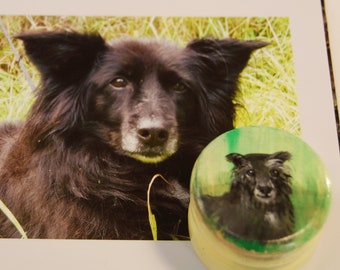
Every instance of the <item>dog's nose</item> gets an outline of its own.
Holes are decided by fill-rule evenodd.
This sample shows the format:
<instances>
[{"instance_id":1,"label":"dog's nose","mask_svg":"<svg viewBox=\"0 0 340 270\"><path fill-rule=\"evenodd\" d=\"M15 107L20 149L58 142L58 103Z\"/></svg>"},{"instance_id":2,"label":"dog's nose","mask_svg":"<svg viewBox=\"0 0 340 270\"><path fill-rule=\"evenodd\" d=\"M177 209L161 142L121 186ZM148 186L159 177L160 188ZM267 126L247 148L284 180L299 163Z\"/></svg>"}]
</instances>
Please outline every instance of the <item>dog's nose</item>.
<instances>
[{"instance_id":1,"label":"dog's nose","mask_svg":"<svg viewBox=\"0 0 340 270\"><path fill-rule=\"evenodd\" d=\"M150 146L160 146L162 145L168 140L169 134L168 130L167 130L163 128L142 128L138 130L138 134L139 138L144 144L148 144Z\"/></svg>"},{"instance_id":2,"label":"dog's nose","mask_svg":"<svg viewBox=\"0 0 340 270\"><path fill-rule=\"evenodd\" d=\"M257 188L263 195L268 196L273 189L272 187L267 185L262 185L264 186L259 185Z\"/></svg>"}]
</instances>

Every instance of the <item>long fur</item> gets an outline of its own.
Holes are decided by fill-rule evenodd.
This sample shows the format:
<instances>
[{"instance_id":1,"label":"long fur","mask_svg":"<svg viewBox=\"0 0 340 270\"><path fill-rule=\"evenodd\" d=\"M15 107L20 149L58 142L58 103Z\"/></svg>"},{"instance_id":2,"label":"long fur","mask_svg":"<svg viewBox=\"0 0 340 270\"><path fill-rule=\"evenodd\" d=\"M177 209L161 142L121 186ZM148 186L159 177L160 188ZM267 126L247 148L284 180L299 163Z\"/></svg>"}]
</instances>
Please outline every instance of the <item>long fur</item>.
<instances>
[{"instance_id":1,"label":"long fur","mask_svg":"<svg viewBox=\"0 0 340 270\"><path fill-rule=\"evenodd\" d=\"M294 209L290 197L292 193L291 182L291 177L288 166L284 163L292 157L289 152L277 152L272 154L251 154L243 155L234 153L227 155L227 160L234 164L230 192L227 192L220 196L216 196L202 195L202 201L205 209L208 215L216 220L217 228L229 235L244 239L263 242L280 239L290 235L294 232Z\"/></svg>"},{"instance_id":2,"label":"long fur","mask_svg":"<svg viewBox=\"0 0 340 270\"><path fill-rule=\"evenodd\" d=\"M161 174L168 181L157 180L152 187L151 206L157 220L159 239L168 239L174 234L188 236L187 223L188 190L191 169L196 158L205 145L215 137L233 127L234 106L233 101L237 88L238 76L245 66L253 50L263 47L265 42L205 39L192 41L183 49L167 42L151 40L119 40L109 43L97 34L84 34L69 32L38 32L17 35L23 41L27 55L41 73L41 83L36 92L36 99L25 122L14 124L3 124L0 130L0 198L15 215L30 238L147 239L152 237L148 219L146 197L148 185L155 174ZM8 219L0 213L0 237L19 237L18 233Z\"/></svg>"}]
</instances>

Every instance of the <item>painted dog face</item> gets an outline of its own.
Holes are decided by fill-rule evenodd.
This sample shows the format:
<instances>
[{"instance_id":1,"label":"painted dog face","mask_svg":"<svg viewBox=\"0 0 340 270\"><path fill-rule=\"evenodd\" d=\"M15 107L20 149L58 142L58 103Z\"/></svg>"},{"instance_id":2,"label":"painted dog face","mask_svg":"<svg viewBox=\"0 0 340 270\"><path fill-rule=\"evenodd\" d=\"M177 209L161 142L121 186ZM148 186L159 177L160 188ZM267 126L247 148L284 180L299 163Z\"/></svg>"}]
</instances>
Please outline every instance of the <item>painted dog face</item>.
<instances>
[{"instance_id":1,"label":"painted dog face","mask_svg":"<svg viewBox=\"0 0 340 270\"><path fill-rule=\"evenodd\" d=\"M289 152L277 152L272 154L251 154L243 155L235 153L227 155L227 160L231 162L236 166L233 169L233 184L238 185L248 192L254 200L264 204L272 203L276 201L279 196L291 194L290 180L289 167L284 163L292 157Z\"/></svg>"}]
</instances>

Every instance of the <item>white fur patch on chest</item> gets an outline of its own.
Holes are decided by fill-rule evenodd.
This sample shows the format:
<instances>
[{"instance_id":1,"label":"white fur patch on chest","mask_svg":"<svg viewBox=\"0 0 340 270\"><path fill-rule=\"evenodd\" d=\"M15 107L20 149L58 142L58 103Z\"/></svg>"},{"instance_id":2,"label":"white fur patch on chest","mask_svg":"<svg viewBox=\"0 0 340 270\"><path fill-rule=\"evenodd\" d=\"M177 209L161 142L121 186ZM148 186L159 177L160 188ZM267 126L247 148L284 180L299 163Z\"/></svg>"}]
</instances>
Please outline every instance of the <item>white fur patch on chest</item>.
<instances>
[{"instance_id":1,"label":"white fur patch on chest","mask_svg":"<svg viewBox=\"0 0 340 270\"><path fill-rule=\"evenodd\" d=\"M276 227L280 227L279 220L277 215L278 214L270 211L268 211L265 213L264 220L269 223L273 226Z\"/></svg>"}]
</instances>

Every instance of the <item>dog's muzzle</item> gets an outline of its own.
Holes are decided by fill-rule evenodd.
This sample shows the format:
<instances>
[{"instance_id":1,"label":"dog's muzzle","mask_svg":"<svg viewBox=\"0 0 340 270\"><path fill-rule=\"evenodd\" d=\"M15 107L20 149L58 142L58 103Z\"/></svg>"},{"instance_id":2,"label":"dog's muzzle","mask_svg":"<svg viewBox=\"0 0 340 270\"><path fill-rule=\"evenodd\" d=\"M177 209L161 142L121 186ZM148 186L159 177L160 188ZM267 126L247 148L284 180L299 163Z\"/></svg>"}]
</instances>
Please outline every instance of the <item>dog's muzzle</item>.
<instances>
[{"instance_id":1,"label":"dog's muzzle","mask_svg":"<svg viewBox=\"0 0 340 270\"><path fill-rule=\"evenodd\" d=\"M158 163L163 161L172 155L177 151L178 143L178 134L176 121L172 119L144 118L140 118L136 124L123 124L122 135L122 148L126 154L140 161L147 163Z\"/></svg>"}]
</instances>

